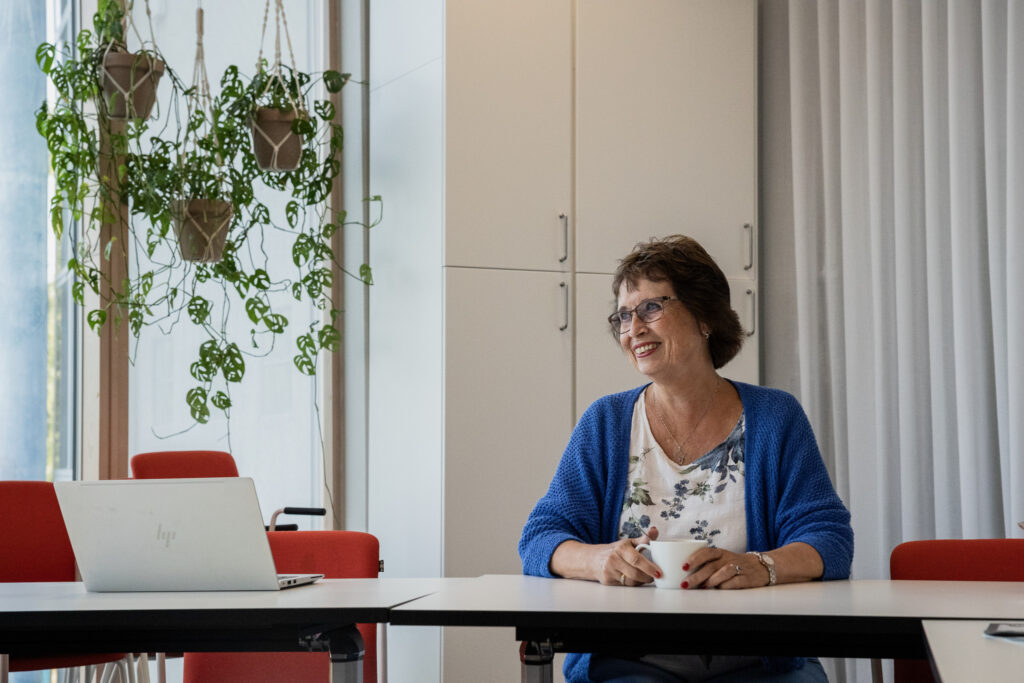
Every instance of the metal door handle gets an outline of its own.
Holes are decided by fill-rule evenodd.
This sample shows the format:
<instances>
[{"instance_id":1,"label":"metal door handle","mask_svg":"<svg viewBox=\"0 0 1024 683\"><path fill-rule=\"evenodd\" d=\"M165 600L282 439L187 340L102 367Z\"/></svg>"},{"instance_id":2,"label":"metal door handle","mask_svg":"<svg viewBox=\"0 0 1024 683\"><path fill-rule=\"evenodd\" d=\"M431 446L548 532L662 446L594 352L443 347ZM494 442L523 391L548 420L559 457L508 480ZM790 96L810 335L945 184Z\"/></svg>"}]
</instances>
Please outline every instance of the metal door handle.
<instances>
[{"instance_id":1,"label":"metal door handle","mask_svg":"<svg viewBox=\"0 0 1024 683\"><path fill-rule=\"evenodd\" d=\"M563 263L568 259L569 251L568 221L568 217L566 213L560 213L558 217L562 224L563 234L563 256L557 260L561 263Z\"/></svg>"},{"instance_id":2,"label":"metal door handle","mask_svg":"<svg viewBox=\"0 0 1024 683\"><path fill-rule=\"evenodd\" d=\"M746 332L746 336L750 337L754 335L755 333L757 315L756 294L753 289L747 289L746 292L750 299L750 320L751 322L749 330Z\"/></svg>"},{"instance_id":3,"label":"metal door handle","mask_svg":"<svg viewBox=\"0 0 1024 683\"><path fill-rule=\"evenodd\" d=\"M743 267L744 270L748 270L752 269L754 262L754 241L753 226L749 223L745 223L743 227L746 232L747 236L748 253L747 254L747 262Z\"/></svg>"},{"instance_id":4,"label":"metal door handle","mask_svg":"<svg viewBox=\"0 0 1024 683\"><path fill-rule=\"evenodd\" d=\"M565 331L569 325L569 294L567 284L563 281L559 283L563 293L564 311L564 324L558 329L561 331Z\"/></svg>"}]
</instances>

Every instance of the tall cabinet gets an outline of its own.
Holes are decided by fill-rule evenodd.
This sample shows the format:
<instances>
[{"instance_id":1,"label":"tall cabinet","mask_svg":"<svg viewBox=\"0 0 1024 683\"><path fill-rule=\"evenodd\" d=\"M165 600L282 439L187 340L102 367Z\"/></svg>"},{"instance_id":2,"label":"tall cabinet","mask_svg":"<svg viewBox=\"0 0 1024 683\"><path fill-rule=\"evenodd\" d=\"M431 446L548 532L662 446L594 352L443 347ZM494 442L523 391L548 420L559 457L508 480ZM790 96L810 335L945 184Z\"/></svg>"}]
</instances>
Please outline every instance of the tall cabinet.
<instances>
[{"instance_id":1,"label":"tall cabinet","mask_svg":"<svg viewBox=\"0 0 1024 683\"><path fill-rule=\"evenodd\" d=\"M545 492L575 420L593 399L644 382L623 357L604 320L615 304L609 283L617 260L639 241L676 232L693 235L707 247L731 280L735 307L750 335L742 355L722 371L726 377L758 381L756 318L756 0L436 0L398 0L371 16L373 54L384 62L371 76L371 176L374 192L384 195L385 221L370 234L376 281L370 297L368 526L381 539L386 576L470 576L521 571L516 548L523 522L538 497ZM429 680L433 669L442 680L517 680L518 672L512 631L393 629L389 643L391 680ZM412 33L410 15L424 33Z\"/></svg>"}]
</instances>

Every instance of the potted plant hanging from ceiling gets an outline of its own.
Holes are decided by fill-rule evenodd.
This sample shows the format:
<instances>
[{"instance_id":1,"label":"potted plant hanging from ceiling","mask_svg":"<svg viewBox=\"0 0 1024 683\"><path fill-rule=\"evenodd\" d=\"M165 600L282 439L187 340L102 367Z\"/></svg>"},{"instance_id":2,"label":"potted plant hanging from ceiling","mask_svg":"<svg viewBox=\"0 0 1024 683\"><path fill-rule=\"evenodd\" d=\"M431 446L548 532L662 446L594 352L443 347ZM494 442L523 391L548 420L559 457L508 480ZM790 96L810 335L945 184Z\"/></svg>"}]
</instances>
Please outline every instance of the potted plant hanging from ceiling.
<instances>
[{"instance_id":1,"label":"potted plant hanging from ceiling","mask_svg":"<svg viewBox=\"0 0 1024 683\"><path fill-rule=\"evenodd\" d=\"M364 263L356 272L345 271L331 247L332 236L347 223L370 227L351 220L331 205L332 192L341 168L342 131L327 93L337 93L348 78L334 71L310 74L280 66L279 51L273 67L262 63L252 79L245 78L236 66L228 66L220 81L220 93L212 97L204 66L202 9L197 10L197 47L193 86L186 87L168 64L158 123L133 116L112 126L104 108L86 106L102 92L96 48L88 31L78 35L79 53L95 61L75 61L70 53L45 44L37 52L37 62L54 84L58 100L37 113L37 128L48 144L55 181L50 224L59 235L69 217L79 226L76 253L68 263L76 278L72 293L78 304L99 300L85 315L90 326L99 333L108 320L127 319L129 332L138 340L144 327L156 325L163 334L174 334L177 324L189 321L203 337L188 367L195 384L184 397L193 420L208 422L213 408L229 414L232 385L243 380L248 358L266 356L289 329L288 302L303 301L320 314L293 328L293 364L302 374L316 375L319 352L339 350L338 309L332 300L332 286L337 272L371 283L370 267ZM290 171L273 162L261 171L253 149L252 126L258 105L276 94L291 92L297 117L290 127L302 150ZM126 276L111 277L110 262L123 259ZM118 17L116 2L102 3L108 17ZM275 71L280 75L268 89L267 78ZM285 23L278 0L278 21Z\"/></svg>"},{"instance_id":2,"label":"potted plant hanging from ceiling","mask_svg":"<svg viewBox=\"0 0 1024 683\"><path fill-rule=\"evenodd\" d=\"M263 58L263 48L266 35L270 3L266 1L255 74L252 80L245 88L236 104L235 114L248 116L252 131L253 151L260 169L265 171L280 172L295 170L299 165L305 144L316 136L317 122L310 115L306 106L307 96L316 84L312 76L297 70L282 0L274 0L274 19L275 39L273 63L268 65ZM334 71L328 71L323 73L323 84L329 93L340 92L348 77ZM282 32L285 38L291 66L282 64Z\"/></svg>"},{"instance_id":3,"label":"potted plant hanging from ceiling","mask_svg":"<svg viewBox=\"0 0 1024 683\"><path fill-rule=\"evenodd\" d=\"M156 101L158 83L165 70L165 62L152 50L142 49L138 52L129 52L125 40L126 28L131 28L141 44L145 46L131 18L133 2L128 3L126 12L122 10L118 0L99 0L97 13L94 19L99 44L94 58L101 80L103 93L102 104L108 117L112 119L125 119L129 118L148 119Z\"/></svg>"},{"instance_id":4,"label":"potted plant hanging from ceiling","mask_svg":"<svg viewBox=\"0 0 1024 683\"><path fill-rule=\"evenodd\" d=\"M234 204L226 198L231 194L228 179L231 174L234 159L239 151L232 141L232 126L210 95L203 45L203 13L200 8L197 12L197 49L192 86L186 93L187 106L186 129L178 160L178 171L182 193L180 198L171 200L170 211L182 258L187 261L216 262L221 260L234 214ZM236 172L234 179L250 183L256 175L241 178ZM246 191L243 204L248 204L252 196Z\"/></svg>"}]
</instances>

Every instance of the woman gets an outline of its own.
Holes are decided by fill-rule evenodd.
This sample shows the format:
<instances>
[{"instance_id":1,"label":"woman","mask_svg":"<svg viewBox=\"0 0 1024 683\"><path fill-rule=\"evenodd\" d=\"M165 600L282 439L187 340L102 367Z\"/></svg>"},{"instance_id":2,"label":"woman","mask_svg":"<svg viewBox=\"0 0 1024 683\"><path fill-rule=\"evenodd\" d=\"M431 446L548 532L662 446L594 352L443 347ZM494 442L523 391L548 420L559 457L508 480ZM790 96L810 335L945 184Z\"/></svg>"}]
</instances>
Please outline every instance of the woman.
<instances>
[{"instance_id":1,"label":"woman","mask_svg":"<svg viewBox=\"0 0 1024 683\"><path fill-rule=\"evenodd\" d=\"M697 241L682 235L638 245L619 265L612 286L619 308L608 319L624 353L651 382L637 389L605 397L592 404L577 424L547 494L538 502L525 525L519 548L525 574L588 580L639 587L659 576L659 569L634 547L657 537L706 539L710 544L689 557L683 569L695 568L680 587L690 590L705 588L736 589L812 580L848 578L854 543L849 514L834 491L806 416L794 398L783 392L726 380L715 372L737 354L744 338L736 313L731 309L728 281ZM565 672L568 681L607 680L656 681L733 680L827 681L818 660L744 657L648 656L632 661L576 654L566 657Z\"/></svg>"}]
</instances>

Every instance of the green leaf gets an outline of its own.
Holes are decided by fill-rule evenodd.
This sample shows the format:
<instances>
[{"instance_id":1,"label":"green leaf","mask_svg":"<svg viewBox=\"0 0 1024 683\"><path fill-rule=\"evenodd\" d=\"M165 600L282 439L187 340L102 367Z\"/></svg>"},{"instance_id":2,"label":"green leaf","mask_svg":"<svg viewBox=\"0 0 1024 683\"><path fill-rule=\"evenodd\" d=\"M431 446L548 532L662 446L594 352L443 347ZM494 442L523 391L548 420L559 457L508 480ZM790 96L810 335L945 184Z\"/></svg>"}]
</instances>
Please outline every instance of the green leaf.
<instances>
[{"instance_id":1,"label":"green leaf","mask_svg":"<svg viewBox=\"0 0 1024 683\"><path fill-rule=\"evenodd\" d=\"M189 300L187 307L187 311L190 318L194 324L199 325L206 323L209 319L212 308L212 304L202 296L196 295Z\"/></svg>"},{"instance_id":2,"label":"green leaf","mask_svg":"<svg viewBox=\"0 0 1024 683\"><path fill-rule=\"evenodd\" d=\"M211 398L211 403L217 408L225 412L232 404L228 395L222 391L217 390Z\"/></svg>"},{"instance_id":3,"label":"green leaf","mask_svg":"<svg viewBox=\"0 0 1024 683\"><path fill-rule=\"evenodd\" d=\"M319 117L325 121L333 119L335 115L335 107L330 101L324 100L319 100L314 103L314 110Z\"/></svg>"},{"instance_id":4,"label":"green leaf","mask_svg":"<svg viewBox=\"0 0 1024 683\"><path fill-rule=\"evenodd\" d=\"M199 423L204 424L209 421L210 413L207 403L207 391L202 387L194 387L187 392L186 401L190 409L191 416Z\"/></svg>"},{"instance_id":5,"label":"green leaf","mask_svg":"<svg viewBox=\"0 0 1024 683\"><path fill-rule=\"evenodd\" d=\"M241 351L235 343L229 343L224 350L222 369L223 375L228 382L240 382L244 376L245 372L245 363Z\"/></svg>"},{"instance_id":6,"label":"green leaf","mask_svg":"<svg viewBox=\"0 0 1024 683\"><path fill-rule=\"evenodd\" d=\"M245 305L246 312L250 320L254 323L258 323L262 319L264 314L269 310L269 306L261 299L254 297L246 300Z\"/></svg>"},{"instance_id":7,"label":"green leaf","mask_svg":"<svg viewBox=\"0 0 1024 683\"><path fill-rule=\"evenodd\" d=\"M87 322L92 330L98 332L105 322L107 317L106 310L96 309L91 311L87 315Z\"/></svg>"},{"instance_id":8,"label":"green leaf","mask_svg":"<svg viewBox=\"0 0 1024 683\"><path fill-rule=\"evenodd\" d=\"M44 43L38 46L35 56L37 64L42 72L48 75L50 74L56 51L56 47L48 43Z\"/></svg>"},{"instance_id":9,"label":"green leaf","mask_svg":"<svg viewBox=\"0 0 1024 683\"><path fill-rule=\"evenodd\" d=\"M287 220L290 226L294 228L296 225L298 220L299 204L294 200L292 200L287 203L285 211Z\"/></svg>"},{"instance_id":10,"label":"green leaf","mask_svg":"<svg viewBox=\"0 0 1024 683\"><path fill-rule=\"evenodd\" d=\"M303 266L309 259L314 246L313 241L307 233L300 233L296 238L292 248L292 255L294 264L299 267Z\"/></svg>"},{"instance_id":11,"label":"green leaf","mask_svg":"<svg viewBox=\"0 0 1024 683\"><path fill-rule=\"evenodd\" d=\"M307 355L315 355L317 351L317 348L311 335L309 334L300 335L296 340L296 345L302 354Z\"/></svg>"},{"instance_id":12,"label":"green leaf","mask_svg":"<svg viewBox=\"0 0 1024 683\"><path fill-rule=\"evenodd\" d=\"M323 77L323 81L326 89L331 93L339 93L351 77L351 74L345 74L332 70L324 71Z\"/></svg>"},{"instance_id":13,"label":"green leaf","mask_svg":"<svg viewBox=\"0 0 1024 683\"><path fill-rule=\"evenodd\" d=\"M273 313L268 313L263 318L264 323L268 329L270 331L278 334L283 333L288 323L287 319L284 315Z\"/></svg>"},{"instance_id":14,"label":"green leaf","mask_svg":"<svg viewBox=\"0 0 1024 683\"><path fill-rule=\"evenodd\" d=\"M215 374L215 369L208 364L199 361L195 361L190 364L190 375L199 382L211 382Z\"/></svg>"},{"instance_id":15,"label":"green leaf","mask_svg":"<svg viewBox=\"0 0 1024 683\"><path fill-rule=\"evenodd\" d=\"M270 287L271 283L268 273L262 269L256 269L249 279L251 285L260 290L266 291Z\"/></svg>"},{"instance_id":16,"label":"green leaf","mask_svg":"<svg viewBox=\"0 0 1024 683\"><path fill-rule=\"evenodd\" d=\"M315 363L311 357L301 354L299 354L293 357L293 362L298 370L302 373L308 376L312 376L315 375L316 368Z\"/></svg>"},{"instance_id":17,"label":"green leaf","mask_svg":"<svg viewBox=\"0 0 1024 683\"><path fill-rule=\"evenodd\" d=\"M367 285L373 285L372 271L370 265L365 263L360 265L359 270L359 276L363 283Z\"/></svg>"},{"instance_id":18,"label":"green leaf","mask_svg":"<svg viewBox=\"0 0 1024 683\"><path fill-rule=\"evenodd\" d=\"M318 331L318 338L320 347L332 352L338 351L340 347L341 337L340 331L332 325L326 325Z\"/></svg>"}]
</instances>

